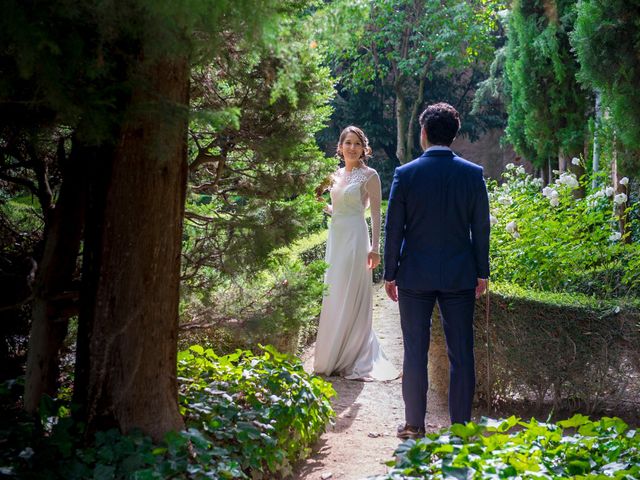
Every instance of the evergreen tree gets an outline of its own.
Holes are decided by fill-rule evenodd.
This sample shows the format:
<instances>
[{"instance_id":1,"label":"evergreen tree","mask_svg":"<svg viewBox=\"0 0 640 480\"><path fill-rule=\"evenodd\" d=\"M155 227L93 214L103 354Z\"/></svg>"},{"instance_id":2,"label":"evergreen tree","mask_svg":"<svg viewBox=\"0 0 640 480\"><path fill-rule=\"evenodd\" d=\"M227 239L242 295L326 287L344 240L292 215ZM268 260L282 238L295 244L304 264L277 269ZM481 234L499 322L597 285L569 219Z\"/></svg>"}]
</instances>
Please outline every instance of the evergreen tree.
<instances>
[{"instance_id":1,"label":"evergreen tree","mask_svg":"<svg viewBox=\"0 0 640 480\"><path fill-rule=\"evenodd\" d=\"M580 66L578 77L588 89L601 92L602 98L602 105L620 143L617 148L622 150L623 155L619 155L621 168L630 174L637 174L640 170L640 100L637 93L640 88L640 59L638 55L638 45L640 41L640 31L637 26L640 19L640 2L636 0L631 1L613 0L580 0L577 4L577 17L571 38Z\"/></svg>"},{"instance_id":2,"label":"evergreen tree","mask_svg":"<svg viewBox=\"0 0 640 480\"><path fill-rule=\"evenodd\" d=\"M505 66L506 92L510 99L507 110L508 114L507 137L517 151L539 167L543 167L550 162L564 170L567 165L567 160L579 155L583 149L586 132L586 96L576 79L578 65L572 53L569 38L575 19L575 2L571 0L517 0L513 3L508 25Z\"/></svg>"},{"instance_id":3,"label":"evergreen tree","mask_svg":"<svg viewBox=\"0 0 640 480\"><path fill-rule=\"evenodd\" d=\"M125 432L138 427L158 440L167 431L183 426L177 407L176 359L182 226L189 169L188 133L190 93L196 102L204 99L189 84L209 67L240 39L248 38L277 50L278 25L307 6L303 1L176 2L172 1L115 0L104 2L6 2L0 22L0 64L2 68L0 99L0 174L4 180L37 194L44 220L42 247L33 255L37 261L24 407L35 412L43 392L53 393L58 353L71 307L80 302L74 399L81 408L77 415L88 425L87 432L114 426ZM263 69L275 79L269 105L263 106L263 124L276 121L283 108L295 111L296 101L308 102L294 85L308 81L321 86L323 75L306 74L314 62L307 61L289 77L276 70ZM221 136L221 117L239 115L234 109L210 110L221 106L193 103L198 113L192 126L203 127ZM269 130L262 130L263 138L251 137L252 124L242 122L248 141L243 147L240 133L230 166L248 173L247 151L261 141L269 144ZM257 169L251 184L237 180L231 183L239 195L250 196L252 186L260 197L260 182L270 176ZM313 150L306 134L293 134L282 159L290 159L291 144L298 142L298 159ZM82 276L79 291L73 280L82 243ZM200 150L192 150L191 175L200 182L196 163ZM324 102L322 87L312 88L315 105ZM304 189L290 182L284 190L292 197ZM320 169L309 165L307 181L314 180ZM282 165L271 176L277 184L284 176ZM266 157L277 147L273 144L256 155ZM207 154L218 154L214 147Z\"/></svg>"}]
</instances>

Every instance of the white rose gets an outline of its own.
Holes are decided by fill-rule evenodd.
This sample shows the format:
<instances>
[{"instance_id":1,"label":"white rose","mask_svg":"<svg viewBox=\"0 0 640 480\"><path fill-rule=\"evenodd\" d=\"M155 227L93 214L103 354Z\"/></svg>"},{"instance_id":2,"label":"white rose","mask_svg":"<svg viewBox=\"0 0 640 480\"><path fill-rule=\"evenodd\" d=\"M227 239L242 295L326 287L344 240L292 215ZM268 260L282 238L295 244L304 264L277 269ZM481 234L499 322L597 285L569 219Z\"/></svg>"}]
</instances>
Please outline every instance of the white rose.
<instances>
[{"instance_id":1,"label":"white rose","mask_svg":"<svg viewBox=\"0 0 640 480\"><path fill-rule=\"evenodd\" d=\"M606 187L605 191L605 195L608 197L610 197L614 194L614 190L613 187L609 186L610 187Z\"/></svg>"},{"instance_id":2,"label":"white rose","mask_svg":"<svg viewBox=\"0 0 640 480\"><path fill-rule=\"evenodd\" d=\"M548 186L545 186L542 191L542 195L546 197L550 197L551 193L556 191L552 188Z\"/></svg>"},{"instance_id":3,"label":"white rose","mask_svg":"<svg viewBox=\"0 0 640 480\"><path fill-rule=\"evenodd\" d=\"M620 184L625 186L628 185L629 181L628 177L622 177L619 182Z\"/></svg>"},{"instance_id":4,"label":"white rose","mask_svg":"<svg viewBox=\"0 0 640 480\"><path fill-rule=\"evenodd\" d=\"M625 203L627 200L628 199L626 194L624 193L620 193L616 195L613 197L614 204L619 205Z\"/></svg>"},{"instance_id":5,"label":"white rose","mask_svg":"<svg viewBox=\"0 0 640 480\"><path fill-rule=\"evenodd\" d=\"M505 227L507 232L513 234L517 229L517 224L515 221L511 221Z\"/></svg>"},{"instance_id":6,"label":"white rose","mask_svg":"<svg viewBox=\"0 0 640 480\"><path fill-rule=\"evenodd\" d=\"M515 165L513 163L509 163L505 166L506 170L511 170L515 168Z\"/></svg>"},{"instance_id":7,"label":"white rose","mask_svg":"<svg viewBox=\"0 0 640 480\"><path fill-rule=\"evenodd\" d=\"M498 221L497 217L492 214L490 214L490 225L493 226L497 224L498 222Z\"/></svg>"},{"instance_id":8,"label":"white rose","mask_svg":"<svg viewBox=\"0 0 640 480\"><path fill-rule=\"evenodd\" d=\"M614 232L610 235L609 240L612 241L617 241L621 239L621 235L622 236L620 232Z\"/></svg>"},{"instance_id":9,"label":"white rose","mask_svg":"<svg viewBox=\"0 0 640 480\"><path fill-rule=\"evenodd\" d=\"M575 165L579 165L580 163L580 159L576 157L573 157L571 161L572 164Z\"/></svg>"},{"instance_id":10,"label":"white rose","mask_svg":"<svg viewBox=\"0 0 640 480\"><path fill-rule=\"evenodd\" d=\"M560 204L559 199L556 195L555 197L550 198L550 202L551 206L556 207Z\"/></svg>"}]
</instances>

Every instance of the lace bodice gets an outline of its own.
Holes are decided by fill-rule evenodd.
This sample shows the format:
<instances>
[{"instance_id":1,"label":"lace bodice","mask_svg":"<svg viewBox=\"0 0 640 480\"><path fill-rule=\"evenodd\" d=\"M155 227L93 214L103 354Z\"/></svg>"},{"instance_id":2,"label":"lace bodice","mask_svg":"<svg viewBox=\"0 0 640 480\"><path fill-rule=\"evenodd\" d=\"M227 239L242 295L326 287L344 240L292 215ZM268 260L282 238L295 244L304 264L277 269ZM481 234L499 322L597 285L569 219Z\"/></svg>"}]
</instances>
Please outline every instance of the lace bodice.
<instances>
[{"instance_id":1,"label":"lace bodice","mask_svg":"<svg viewBox=\"0 0 640 480\"><path fill-rule=\"evenodd\" d=\"M370 204L371 210L371 228L372 232L371 251L379 252L379 245L381 218L380 208L381 198L381 188L379 176L375 170L367 167L358 167L348 172L343 168L339 169L334 175L330 191L332 206L332 215L336 216L357 215L364 215L365 208Z\"/></svg>"}]
</instances>

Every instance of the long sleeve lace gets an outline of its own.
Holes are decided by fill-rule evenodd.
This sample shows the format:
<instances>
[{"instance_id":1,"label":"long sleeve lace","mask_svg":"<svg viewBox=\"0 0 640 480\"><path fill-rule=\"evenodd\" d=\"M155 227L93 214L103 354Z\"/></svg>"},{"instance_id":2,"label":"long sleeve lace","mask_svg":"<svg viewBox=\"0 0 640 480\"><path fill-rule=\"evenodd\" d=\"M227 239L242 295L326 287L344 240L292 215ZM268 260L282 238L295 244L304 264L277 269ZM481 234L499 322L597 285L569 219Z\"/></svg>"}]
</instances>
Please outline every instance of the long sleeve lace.
<instances>
[{"instance_id":1,"label":"long sleeve lace","mask_svg":"<svg viewBox=\"0 0 640 480\"><path fill-rule=\"evenodd\" d=\"M379 176L375 171L367 181L365 185L366 192L369 198L371 214L371 233L372 237L371 242L371 251L374 252L379 253L380 248L381 216L381 184Z\"/></svg>"}]
</instances>

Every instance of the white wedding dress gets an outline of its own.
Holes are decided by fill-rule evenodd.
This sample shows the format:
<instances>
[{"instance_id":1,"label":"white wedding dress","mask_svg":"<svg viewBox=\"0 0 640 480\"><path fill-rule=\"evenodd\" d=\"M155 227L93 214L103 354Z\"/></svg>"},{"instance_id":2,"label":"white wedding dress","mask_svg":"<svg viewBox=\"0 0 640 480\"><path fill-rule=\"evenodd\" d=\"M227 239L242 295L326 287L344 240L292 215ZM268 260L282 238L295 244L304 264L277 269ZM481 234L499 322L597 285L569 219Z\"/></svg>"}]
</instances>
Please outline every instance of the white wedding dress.
<instances>
[{"instance_id":1,"label":"white wedding dress","mask_svg":"<svg viewBox=\"0 0 640 480\"><path fill-rule=\"evenodd\" d=\"M314 372L326 375L340 375L348 379L369 381L374 380L390 380L398 377L399 373L389 361L380 347L378 339L372 327L372 274L367 265L368 252L379 250L380 222L380 181L376 171L367 167L359 167L347 173L343 167L335 174L331 192L331 220L326 250L326 261L329 265L325 275L327 293L323 298L315 351ZM373 246L369 240L369 234L364 213L368 202L371 206Z\"/></svg>"}]
</instances>

